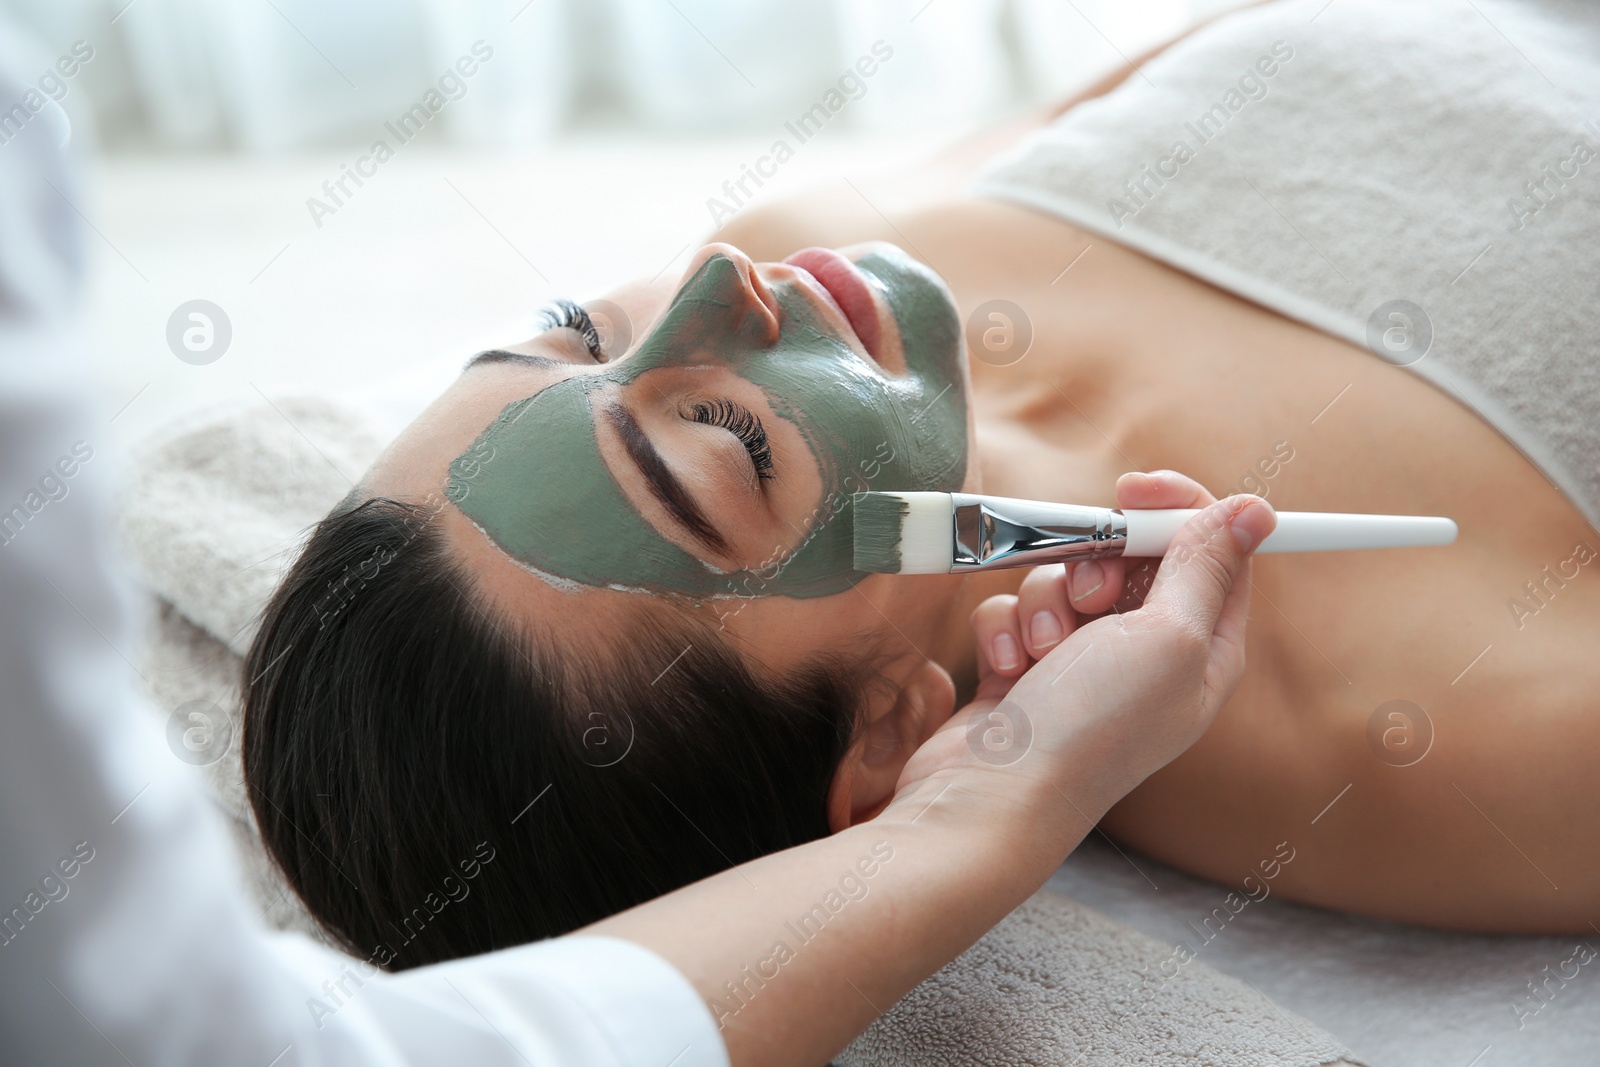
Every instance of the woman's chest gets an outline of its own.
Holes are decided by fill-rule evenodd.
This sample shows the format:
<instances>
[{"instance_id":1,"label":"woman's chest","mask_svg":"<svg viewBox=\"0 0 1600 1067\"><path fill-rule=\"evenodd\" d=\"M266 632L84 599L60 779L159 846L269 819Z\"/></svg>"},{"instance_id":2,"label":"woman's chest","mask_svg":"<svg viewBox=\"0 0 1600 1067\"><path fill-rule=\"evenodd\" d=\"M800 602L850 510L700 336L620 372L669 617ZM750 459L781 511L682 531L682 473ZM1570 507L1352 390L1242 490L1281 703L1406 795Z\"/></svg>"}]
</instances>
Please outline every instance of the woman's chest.
<instances>
[{"instance_id":1,"label":"woman's chest","mask_svg":"<svg viewBox=\"0 0 1600 1067\"><path fill-rule=\"evenodd\" d=\"M1155 265L1146 287L1122 278L1124 296L1104 292L1092 313L1066 302L1033 317L1036 351L1013 368L976 366L976 411L1016 459L999 492L1108 503L1116 472L1171 467L1197 478L1215 494L1254 492L1282 510L1445 515L1457 520L1459 539L1446 547L1261 557L1255 565L1251 637L1252 663L1280 684L1251 690L1262 706L1287 698L1307 720L1337 719L1397 698L1440 707L1473 708L1535 683L1555 698L1552 677L1600 682L1600 665L1587 654L1600 634L1600 537L1542 474L1483 419L1409 370L1192 281Z\"/></svg>"}]
</instances>

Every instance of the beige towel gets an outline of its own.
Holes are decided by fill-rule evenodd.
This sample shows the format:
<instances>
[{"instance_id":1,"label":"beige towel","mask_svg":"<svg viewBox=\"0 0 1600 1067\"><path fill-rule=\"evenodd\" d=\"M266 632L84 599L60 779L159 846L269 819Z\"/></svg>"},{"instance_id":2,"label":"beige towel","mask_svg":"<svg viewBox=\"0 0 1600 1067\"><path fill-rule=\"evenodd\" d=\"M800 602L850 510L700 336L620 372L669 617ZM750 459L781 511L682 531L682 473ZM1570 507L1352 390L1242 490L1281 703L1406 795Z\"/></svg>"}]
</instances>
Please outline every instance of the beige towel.
<instances>
[{"instance_id":1,"label":"beige towel","mask_svg":"<svg viewBox=\"0 0 1600 1067\"><path fill-rule=\"evenodd\" d=\"M1174 950L1058 894L1042 889L968 951L902 999L835 1060L839 1067L1022 1067L1108 1067L1112 1065L1264 1067L1358 1062L1333 1036L1282 1009L1245 984L1191 961L1167 981L1162 976Z\"/></svg>"},{"instance_id":2,"label":"beige towel","mask_svg":"<svg viewBox=\"0 0 1600 1067\"><path fill-rule=\"evenodd\" d=\"M976 191L1038 208L1373 352L1436 385L1493 425L1600 527L1600 325L1600 66L1600 6L1589 0L1338 0L1289 0L1230 15L1171 48L1106 96L1072 109L993 166ZM1300 397L1310 414L1330 397Z\"/></svg>"},{"instance_id":3,"label":"beige towel","mask_svg":"<svg viewBox=\"0 0 1600 1067\"><path fill-rule=\"evenodd\" d=\"M233 824L241 862L268 923L317 933L258 845L243 787L238 756L237 674L259 611L312 525L343 496L380 450L380 441L353 412L325 400L282 400L192 425L143 450L123 513L124 538L155 600L149 646L143 657L154 705L165 716L195 700L207 702L231 723L233 743L218 760L196 768ZM1225 1064L1231 1067L1314 1067L1350 1056L1330 1035L1280 1009L1251 989L1194 961L1163 983L1158 976L1173 950L1054 893L1040 892L962 956L895 1005L838 1059L843 1067L941 1067L947 1065Z\"/></svg>"}]
</instances>

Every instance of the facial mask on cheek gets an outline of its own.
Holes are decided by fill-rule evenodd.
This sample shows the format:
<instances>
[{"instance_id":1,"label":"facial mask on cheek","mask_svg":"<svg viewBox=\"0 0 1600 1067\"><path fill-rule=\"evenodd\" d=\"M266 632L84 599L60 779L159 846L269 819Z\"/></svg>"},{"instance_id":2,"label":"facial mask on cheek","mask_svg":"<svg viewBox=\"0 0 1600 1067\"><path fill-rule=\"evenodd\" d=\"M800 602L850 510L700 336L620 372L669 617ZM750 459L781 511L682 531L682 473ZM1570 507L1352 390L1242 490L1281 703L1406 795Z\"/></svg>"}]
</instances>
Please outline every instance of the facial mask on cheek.
<instances>
[{"instance_id":1,"label":"facial mask on cheek","mask_svg":"<svg viewBox=\"0 0 1600 1067\"><path fill-rule=\"evenodd\" d=\"M909 375L890 380L867 366L825 330L802 295L783 290L784 329L775 345L758 337L766 326L748 307L736 266L724 257L713 257L682 287L661 323L635 353L602 373L569 379L510 405L451 467L447 495L501 548L538 572L586 584L703 596L823 596L847 590L865 576L854 571L851 493L869 490L959 491L966 471L966 404L959 323L943 288L919 266L896 255L873 253L857 265L888 294L906 347ZM717 570L661 537L629 502L598 450L593 392L609 385L625 388L652 369L719 364L763 388L776 413L797 425L822 473L823 495L804 529L755 569L728 573Z\"/></svg>"}]
</instances>

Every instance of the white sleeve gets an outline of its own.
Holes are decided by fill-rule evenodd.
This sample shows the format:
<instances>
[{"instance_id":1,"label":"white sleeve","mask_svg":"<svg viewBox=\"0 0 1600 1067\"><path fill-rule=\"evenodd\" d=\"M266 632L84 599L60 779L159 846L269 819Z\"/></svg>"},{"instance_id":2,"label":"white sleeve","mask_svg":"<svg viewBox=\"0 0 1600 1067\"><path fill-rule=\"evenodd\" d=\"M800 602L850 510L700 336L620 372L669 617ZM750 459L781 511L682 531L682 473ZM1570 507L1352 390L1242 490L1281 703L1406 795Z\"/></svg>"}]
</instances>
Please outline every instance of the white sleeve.
<instances>
[{"instance_id":1,"label":"white sleeve","mask_svg":"<svg viewBox=\"0 0 1600 1067\"><path fill-rule=\"evenodd\" d=\"M138 646L125 625L126 597L107 554L103 502L114 463L107 425L82 403L86 368L66 321L77 279L76 188L42 122L0 145L0 789L0 1059L18 1063L295 1065L444 1064L726 1067L726 1052L710 1012L683 975L639 945L606 938L569 937L389 976L298 936L267 932L241 889L225 828L166 744L156 717L138 705L131 679ZM0 100L22 99L23 87L6 75L0 54Z\"/></svg>"}]
</instances>

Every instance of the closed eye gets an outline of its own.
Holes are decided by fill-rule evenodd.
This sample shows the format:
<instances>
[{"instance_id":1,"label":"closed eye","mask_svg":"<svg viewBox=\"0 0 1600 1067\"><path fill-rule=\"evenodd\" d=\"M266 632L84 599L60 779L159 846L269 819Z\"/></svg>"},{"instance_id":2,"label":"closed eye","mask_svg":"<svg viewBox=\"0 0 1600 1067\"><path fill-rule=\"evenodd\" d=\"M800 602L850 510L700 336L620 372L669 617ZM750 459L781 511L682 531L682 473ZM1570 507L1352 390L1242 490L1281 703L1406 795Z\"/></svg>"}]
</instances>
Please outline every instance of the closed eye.
<instances>
[{"instance_id":1,"label":"closed eye","mask_svg":"<svg viewBox=\"0 0 1600 1067\"><path fill-rule=\"evenodd\" d=\"M574 301L565 298L556 300L539 311L538 321L542 331L557 329L570 329L578 333L588 353L598 362L606 362L607 358L597 329L586 309Z\"/></svg>"},{"instance_id":2,"label":"closed eye","mask_svg":"<svg viewBox=\"0 0 1600 1067\"><path fill-rule=\"evenodd\" d=\"M652 493L674 519L702 543L720 555L731 556L731 546L696 503L692 495L666 464L631 413L621 403L611 403L604 410L620 438L627 453L641 473Z\"/></svg>"},{"instance_id":3,"label":"closed eye","mask_svg":"<svg viewBox=\"0 0 1600 1067\"><path fill-rule=\"evenodd\" d=\"M697 401L689 405L691 419L696 422L721 428L733 434L746 449L758 479L767 480L775 477L773 456L770 442L761 420L746 407L726 398Z\"/></svg>"}]
</instances>

